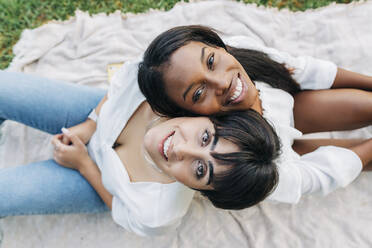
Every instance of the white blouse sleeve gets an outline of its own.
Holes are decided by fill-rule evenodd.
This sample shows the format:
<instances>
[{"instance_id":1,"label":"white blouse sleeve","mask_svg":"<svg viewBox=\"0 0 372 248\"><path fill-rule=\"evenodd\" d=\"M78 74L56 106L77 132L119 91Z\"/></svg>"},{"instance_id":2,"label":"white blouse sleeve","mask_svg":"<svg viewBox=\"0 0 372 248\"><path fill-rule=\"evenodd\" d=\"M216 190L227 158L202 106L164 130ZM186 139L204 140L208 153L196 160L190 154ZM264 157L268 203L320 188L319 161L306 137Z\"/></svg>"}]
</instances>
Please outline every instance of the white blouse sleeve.
<instances>
[{"instance_id":1,"label":"white blouse sleeve","mask_svg":"<svg viewBox=\"0 0 372 248\"><path fill-rule=\"evenodd\" d=\"M362 169L362 163L360 159L352 150L344 148L332 146L325 146L319 148L313 152L303 155L301 158L302 163L299 164L302 180L301 190L303 195L310 194L326 195L331 192L340 187L344 187L351 183L360 173Z\"/></svg>"},{"instance_id":2,"label":"white blouse sleeve","mask_svg":"<svg viewBox=\"0 0 372 248\"><path fill-rule=\"evenodd\" d=\"M121 88L126 84L138 84L137 79L138 67L140 60L141 59L136 59L134 60L125 62L112 77L108 90L108 98L109 98L121 91Z\"/></svg>"},{"instance_id":3,"label":"white blouse sleeve","mask_svg":"<svg viewBox=\"0 0 372 248\"><path fill-rule=\"evenodd\" d=\"M295 73L291 76L300 84L301 89L309 89L313 90L320 89L328 89L332 86L336 76L337 70L337 66L332 62L307 56L293 56L288 53L264 46L263 44L251 38L244 36L235 36L225 40L226 44L239 48L243 48L261 51L267 54L270 58L279 63L284 63L287 68L293 68Z\"/></svg>"},{"instance_id":4,"label":"white blouse sleeve","mask_svg":"<svg viewBox=\"0 0 372 248\"><path fill-rule=\"evenodd\" d=\"M279 165L279 181L277 187L274 191L268 198L270 200L294 204L299 202L300 198L304 195L314 194L315 195L326 195L339 188L344 187L351 183L360 173L362 169L362 163L359 157L354 152L349 149L332 146L323 146L313 152L303 155L297 160L288 160Z\"/></svg>"}]
</instances>

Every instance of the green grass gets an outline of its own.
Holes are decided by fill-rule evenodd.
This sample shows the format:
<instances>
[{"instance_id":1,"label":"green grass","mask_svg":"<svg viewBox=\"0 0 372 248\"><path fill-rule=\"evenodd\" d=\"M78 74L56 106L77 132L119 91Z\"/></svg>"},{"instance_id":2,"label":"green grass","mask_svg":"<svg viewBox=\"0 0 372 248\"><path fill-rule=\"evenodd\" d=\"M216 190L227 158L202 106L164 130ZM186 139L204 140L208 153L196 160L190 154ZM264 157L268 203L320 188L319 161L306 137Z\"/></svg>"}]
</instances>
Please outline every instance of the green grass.
<instances>
[{"instance_id":1,"label":"green grass","mask_svg":"<svg viewBox=\"0 0 372 248\"><path fill-rule=\"evenodd\" d=\"M6 68L9 64L14 56L12 52L12 47L18 40L23 29L35 28L51 20L64 20L73 15L76 9L80 9L84 11L88 11L92 14L103 12L110 13L119 10L124 13L131 12L135 13L144 12L151 8L167 10L171 9L179 0L85 0L0 0L0 69ZM338 1L327 0L243 0L244 3L256 3L260 5L282 8L287 8L293 11L302 11L309 8L316 8L328 5L332 2L345 3L351 2L351 0L336 0Z\"/></svg>"}]
</instances>

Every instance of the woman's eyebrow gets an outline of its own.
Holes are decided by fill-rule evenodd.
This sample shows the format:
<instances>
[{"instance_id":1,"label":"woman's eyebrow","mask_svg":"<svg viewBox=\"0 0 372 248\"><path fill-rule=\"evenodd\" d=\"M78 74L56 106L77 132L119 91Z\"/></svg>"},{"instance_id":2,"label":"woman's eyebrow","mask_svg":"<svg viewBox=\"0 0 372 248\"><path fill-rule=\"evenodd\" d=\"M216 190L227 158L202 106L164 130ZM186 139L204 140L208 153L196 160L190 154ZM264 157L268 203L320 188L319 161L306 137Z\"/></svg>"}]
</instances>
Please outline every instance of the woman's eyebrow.
<instances>
[{"instance_id":1,"label":"woman's eyebrow","mask_svg":"<svg viewBox=\"0 0 372 248\"><path fill-rule=\"evenodd\" d=\"M206 185L209 185L213 180L214 165L213 164L211 161L208 161L209 172L209 176L208 181ZM213 141L211 147L211 151L214 151L216 145L218 141L218 137L215 135L213 135Z\"/></svg>"},{"instance_id":2,"label":"woman's eyebrow","mask_svg":"<svg viewBox=\"0 0 372 248\"><path fill-rule=\"evenodd\" d=\"M213 135L213 141L211 147L211 151L214 151L215 148L219 138L215 135Z\"/></svg>"},{"instance_id":3,"label":"woman's eyebrow","mask_svg":"<svg viewBox=\"0 0 372 248\"><path fill-rule=\"evenodd\" d=\"M189 86L185 91L183 94L183 98L185 102L186 100L186 96L187 94L192 88L195 84L196 83L193 83L190 85Z\"/></svg>"},{"instance_id":4,"label":"woman's eyebrow","mask_svg":"<svg viewBox=\"0 0 372 248\"><path fill-rule=\"evenodd\" d=\"M209 185L213 180L213 175L214 175L213 173L214 169L213 165L211 161L208 161L209 172L209 176L208 181L206 185Z\"/></svg>"},{"instance_id":5,"label":"woman's eyebrow","mask_svg":"<svg viewBox=\"0 0 372 248\"><path fill-rule=\"evenodd\" d=\"M200 57L201 63L203 63L204 59L205 49L208 47L203 47L201 50L201 59Z\"/></svg>"}]
</instances>

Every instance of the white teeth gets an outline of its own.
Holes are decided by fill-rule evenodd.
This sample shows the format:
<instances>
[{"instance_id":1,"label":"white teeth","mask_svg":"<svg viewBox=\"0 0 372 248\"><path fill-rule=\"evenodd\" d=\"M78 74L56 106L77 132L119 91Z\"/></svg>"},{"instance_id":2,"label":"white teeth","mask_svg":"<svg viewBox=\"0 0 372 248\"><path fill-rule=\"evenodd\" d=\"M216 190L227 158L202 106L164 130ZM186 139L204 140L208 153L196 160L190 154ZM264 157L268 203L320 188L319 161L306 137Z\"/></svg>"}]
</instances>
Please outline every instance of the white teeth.
<instances>
[{"instance_id":1,"label":"white teeth","mask_svg":"<svg viewBox=\"0 0 372 248\"><path fill-rule=\"evenodd\" d=\"M230 101L234 101L235 100L241 95L242 91L242 83L240 79L241 78L237 78L237 85L233 94L231 98L230 97Z\"/></svg>"},{"instance_id":2,"label":"white teeth","mask_svg":"<svg viewBox=\"0 0 372 248\"><path fill-rule=\"evenodd\" d=\"M169 136L164 143L163 148L163 152L164 156L168 159L168 154L167 154L170 143L173 136L173 134Z\"/></svg>"}]
</instances>

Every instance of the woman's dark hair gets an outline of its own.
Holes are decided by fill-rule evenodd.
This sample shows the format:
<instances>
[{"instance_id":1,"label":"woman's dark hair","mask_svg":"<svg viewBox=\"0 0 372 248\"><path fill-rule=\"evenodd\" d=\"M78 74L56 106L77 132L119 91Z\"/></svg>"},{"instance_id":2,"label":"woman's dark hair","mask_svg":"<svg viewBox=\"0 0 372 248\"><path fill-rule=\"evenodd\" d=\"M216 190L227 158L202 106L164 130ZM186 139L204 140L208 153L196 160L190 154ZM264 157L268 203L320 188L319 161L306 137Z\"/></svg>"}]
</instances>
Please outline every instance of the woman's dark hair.
<instances>
[{"instance_id":1,"label":"woman's dark hair","mask_svg":"<svg viewBox=\"0 0 372 248\"><path fill-rule=\"evenodd\" d=\"M176 27L164 32L154 39L145 52L143 60L139 66L138 77L138 81L140 89L147 99L154 112L170 117L189 116L193 116L198 115L179 106L167 96L165 89L163 70L169 65L170 57L176 50L192 41L198 41L213 47L221 47L234 56L241 64L252 81L262 81L269 84L274 88L278 88L293 94L300 90L298 83L292 78L289 72L284 65L274 61L266 54L262 52L248 49L237 48L226 46L222 40L214 30L204 26L193 25L189 26L182 26Z\"/></svg>"},{"instance_id":2,"label":"woman's dark hair","mask_svg":"<svg viewBox=\"0 0 372 248\"><path fill-rule=\"evenodd\" d=\"M255 110L250 110L238 112L233 112L228 115L209 117L214 124L216 138L224 138L236 144L239 148L239 152L221 154L213 152L210 154L225 167L228 169L221 173L215 173L211 184L214 190L198 190L212 202L215 207L226 209L243 209L254 205L265 199L276 187L278 180L278 176L277 167L274 161L279 155L280 151L280 144L279 139L271 125L259 114Z\"/></svg>"}]
</instances>

